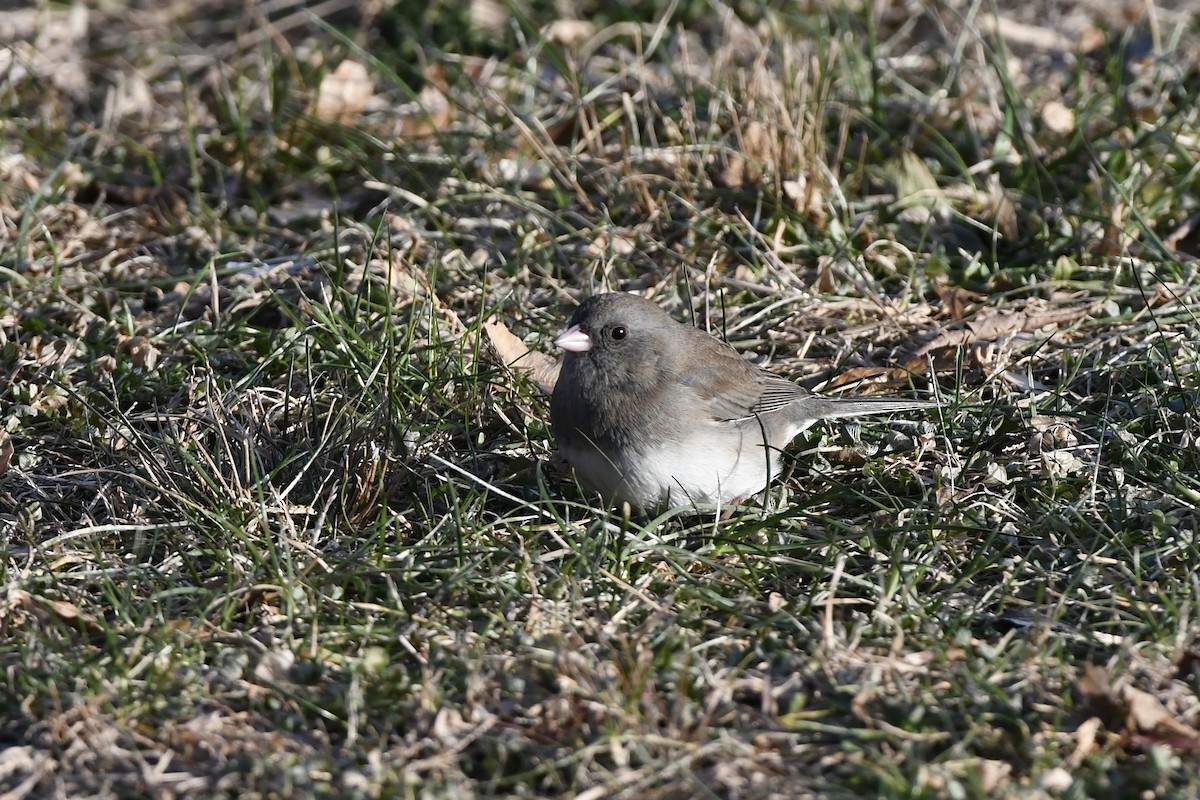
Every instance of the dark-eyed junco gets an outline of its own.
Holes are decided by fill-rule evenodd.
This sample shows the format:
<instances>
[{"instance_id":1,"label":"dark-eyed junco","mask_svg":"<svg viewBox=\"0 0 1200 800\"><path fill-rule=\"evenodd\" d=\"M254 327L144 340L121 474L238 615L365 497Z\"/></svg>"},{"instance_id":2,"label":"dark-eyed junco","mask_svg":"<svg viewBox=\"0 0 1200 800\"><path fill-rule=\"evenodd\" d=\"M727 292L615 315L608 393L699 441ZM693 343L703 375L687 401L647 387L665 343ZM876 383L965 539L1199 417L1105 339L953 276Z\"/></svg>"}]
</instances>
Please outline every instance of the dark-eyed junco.
<instances>
[{"instance_id":1,"label":"dark-eyed junco","mask_svg":"<svg viewBox=\"0 0 1200 800\"><path fill-rule=\"evenodd\" d=\"M631 294L611 293L589 297L577 309L555 343L567 352L551 400L551 426L559 448L584 485L599 492L606 501L646 509L664 505L724 505L743 500L764 489L779 470L779 451L798 434L820 419L884 413L935 406L933 402L892 398L820 396L744 360L734 349L699 329L676 321L652 302Z\"/></svg>"}]
</instances>

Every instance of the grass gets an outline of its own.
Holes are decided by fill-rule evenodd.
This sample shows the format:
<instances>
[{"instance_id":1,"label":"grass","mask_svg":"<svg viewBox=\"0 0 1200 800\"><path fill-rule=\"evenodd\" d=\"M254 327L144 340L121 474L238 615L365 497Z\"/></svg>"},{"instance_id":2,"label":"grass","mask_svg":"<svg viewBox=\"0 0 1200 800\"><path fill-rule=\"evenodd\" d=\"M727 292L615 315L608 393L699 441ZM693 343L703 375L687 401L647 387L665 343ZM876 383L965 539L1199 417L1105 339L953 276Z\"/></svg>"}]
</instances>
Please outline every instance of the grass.
<instances>
[{"instance_id":1,"label":"grass","mask_svg":"<svg viewBox=\"0 0 1200 800\"><path fill-rule=\"evenodd\" d=\"M381 11L226 6L137 10L114 4L81 12L50 4L0 15L14 35L0 54L0 420L0 692L0 789L9 797L223 796L472 797L1194 797L1197 780L1198 368L1196 19L1160 8L1131 27L1111 25L1103 9L941 5L776 9L700 3L596 13L581 39L538 6L501 8L499 28L445 7L414 45L407 5ZM495 318L545 353L578 300L598 289L635 289L810 387L844 374L892 392L938 392L937 414L810 429L788 451L786 479L724 520L676 512L627 519L603 509L554 458L546 399L525 373L498 365L482 325ZM366 67L374 94L362 109L317 115L317 96L350 93L327 79L346 58Z\"/></svg>"}]
</instances>

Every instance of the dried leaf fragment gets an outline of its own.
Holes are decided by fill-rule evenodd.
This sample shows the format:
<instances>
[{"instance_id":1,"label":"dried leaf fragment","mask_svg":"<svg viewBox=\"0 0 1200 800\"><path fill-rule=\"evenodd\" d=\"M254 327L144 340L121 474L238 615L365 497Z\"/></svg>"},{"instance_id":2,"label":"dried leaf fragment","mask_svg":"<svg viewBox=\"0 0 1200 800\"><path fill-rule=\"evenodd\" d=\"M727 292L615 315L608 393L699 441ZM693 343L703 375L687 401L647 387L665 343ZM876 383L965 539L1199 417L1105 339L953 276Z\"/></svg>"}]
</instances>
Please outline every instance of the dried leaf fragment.
<instances>
[{"instance_id":1,"label":"dried leaf fragment","mask_svg":"<svg viewBox=\"0 0 1200 800\"><path fill-rule=\"evenodd\" d=\"M885 390L895 390L907 388L911 382L912 372L902 368L870 367L850 367L820 388L826 392L851 386L865 394L874 389Z\"/></svg>"},{"instance_id":2,"label":"dried leaf fragment","mask_svg":"<svg viewBox=\"0 0 1200 800\"><path fill-rule=\"evenodd\" d=\"M4 475L9 470L15 450L11 437L7 431L0 429L0 476Z\"/></svg>"},{"instance_id":3,"label":"dried leaf fragment","mask_svg":"<svg viewBox=\"0 0 1200 800\"><path fill-rule=\"evenodd\" d=\"M501 321L492 320L484 323L484 330L495 353L506 367L529 373L542 391L548 395L552 393L558 377L561 363L542 353L529 350L521 340Z\"/></svg>"},{"instance_id":4,"label":"dried leaf fragment","mask_svg":"<svg viewBox=\"0 0 1200 800\"><path fill-rule=\"evenodd\" d=\"M138 335L130 337L118 336L118 353L130 357L135 368L141 371L151 372L155 370L160 353L158 349L147 337Z\"/></svg>"},{"instance_id":5,"label":"dried leaf fragment","mask_svg":"<svg viewBox=\"0 0 1200 800\"><path fill-rule=\"evenodd\" d=\"M998 309L987 309L950 326L941 334L918 349L905 367L915 370L920 369L920 362L928 354L943 348L961 347L980 341L993 341L1015 332L1033 332L1046 327L1059 327L1071 324L1093 313L1097 304L1084 304L1075 306L1046 309L1032 307L1022 310Z\"/></svg>"},{"instance_id":6,"label":"dried leaf fragment","mask_svg":"<svg viewBox=\"0 0 1200 800\"><path fill-rule=\"evenodd\" d=\"M969 307L974 308L986 300L985 296L958 286L938 286L933 287L941 301L945 306L950 317L954 320L963 320L967 315Z\"/></svg>"},{"instance_id":7,"label":"dried leaf fragment","mask_svg":"<svg viewBox=\"0 0 1200 800\"><path fill-rule=\"evenodd\" d=\"M1124 682L1117 689L1111 684L1105 669L1088 663L1076 684L1076 688L1108 730L1123 733L1132 741L1153 744L1166 744L1177 750L1200 753L1200 731L1179 720L1152 694Z\"/></svg>"}]
</instances>

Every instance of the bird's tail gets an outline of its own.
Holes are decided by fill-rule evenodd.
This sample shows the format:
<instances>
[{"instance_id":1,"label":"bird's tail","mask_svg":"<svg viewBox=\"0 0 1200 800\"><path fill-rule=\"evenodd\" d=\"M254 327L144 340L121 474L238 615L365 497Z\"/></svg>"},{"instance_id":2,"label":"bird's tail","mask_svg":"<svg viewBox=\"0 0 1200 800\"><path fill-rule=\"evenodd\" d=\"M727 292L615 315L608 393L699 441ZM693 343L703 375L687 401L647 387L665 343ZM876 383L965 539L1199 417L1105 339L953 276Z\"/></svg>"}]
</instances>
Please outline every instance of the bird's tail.
<instances>
[{"instance_id":1,"label":"bird's tail","mask_svg":"<svg viewBox=\"0 0 1200 800\"><path fill-rule=\"evenodd\" d=\"M827 419L891 413L926 408L936 408L941 405L936 401L916 400L887 397L849 397L843 398L814 396L808 400L817 407L815 416Z\"/></svg>"}]
</instances>

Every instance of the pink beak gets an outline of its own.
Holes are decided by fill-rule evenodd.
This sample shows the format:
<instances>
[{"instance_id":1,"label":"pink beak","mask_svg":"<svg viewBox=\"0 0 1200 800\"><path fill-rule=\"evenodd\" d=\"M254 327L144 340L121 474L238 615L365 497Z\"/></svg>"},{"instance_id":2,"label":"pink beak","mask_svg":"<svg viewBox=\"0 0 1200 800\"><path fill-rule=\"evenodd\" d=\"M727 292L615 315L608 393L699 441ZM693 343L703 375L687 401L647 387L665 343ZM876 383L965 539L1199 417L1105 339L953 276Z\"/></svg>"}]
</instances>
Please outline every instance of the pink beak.
<instances>
[{"instance_id":1,"label":"pink beak","mask_svg":"<svg viewBox=\"0 0 1200 800\"><path fill-rule=\"evenodd\" d=\"M591 349L593 345L592 339L587 333L583 331L578 324L569 328L560 335L555 341L555 345L569 352L580 353L585 352Z\"/></svg>"}]
</instances>

